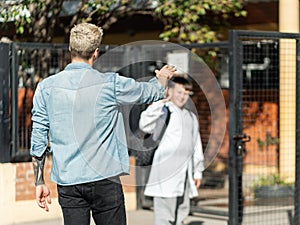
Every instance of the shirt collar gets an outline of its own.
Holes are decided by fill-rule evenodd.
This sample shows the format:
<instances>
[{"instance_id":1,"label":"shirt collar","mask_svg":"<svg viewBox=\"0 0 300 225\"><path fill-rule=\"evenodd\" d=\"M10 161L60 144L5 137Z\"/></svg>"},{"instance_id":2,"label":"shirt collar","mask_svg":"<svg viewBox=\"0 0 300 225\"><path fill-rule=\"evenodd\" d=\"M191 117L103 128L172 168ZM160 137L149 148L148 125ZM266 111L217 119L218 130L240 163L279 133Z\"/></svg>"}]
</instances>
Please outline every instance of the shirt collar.
<instances>
[{"instance_id":1,"label":"shirt collar","mask_svg":"<svg viewBox=\"0 0 300 225\"><path fill-rule=\"evenodd\" d=\"M71 63L66 66L65 70L77 69L81 69L85 68L88 69L92 69L92 65L91 67L89 64L82 62L77 62L75 63Z\"/></svg>"},{"instance_id":2,"label":"shirt collar","mask_svg":"<svg viewBox=\"0 0 300 225\"><path fill-rule=\"evenodd\" d=\"M169 108L170 112L173 112L177 109L179 109L173 102L169 101L164 104Z\"/></svg>"},{"instance_id":3,"label":"shirt collar","mask_svg":"<svg viewBox=\"0 0 300 225\"><path fill-rule=\"evenodd\" d=\"M170 101L169 101L164 104L168 107L169 107L169 109L171 113L175 111L179 111L178 110L182 112L188 111L185 107L181 108L180 108L172 102Z\"/></svg>"}]
</instances>

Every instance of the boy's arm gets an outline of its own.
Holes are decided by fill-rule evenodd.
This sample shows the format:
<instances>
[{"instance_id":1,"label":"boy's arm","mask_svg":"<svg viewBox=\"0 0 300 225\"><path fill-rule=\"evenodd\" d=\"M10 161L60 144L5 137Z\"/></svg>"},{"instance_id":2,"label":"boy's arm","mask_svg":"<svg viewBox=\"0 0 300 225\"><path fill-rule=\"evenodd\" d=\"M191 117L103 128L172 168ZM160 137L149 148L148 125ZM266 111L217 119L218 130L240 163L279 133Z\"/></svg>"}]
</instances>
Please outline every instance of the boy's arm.
<instances>
[{"instance_id":1,"label":"boy's arm","mask_svg":"<svg viewBox=\"0 0 300 225\"><path fill-rule=\"evenodd\" d=\"M152 133L156 126L156 123L160 117L163 113L162 109L164 104L164 102L163 100L156 102L155 102L148 106L146 110L141 113L139 123L139 129L146 133Z\"/></svg>"},{"instance_id":2,"label":"boy's arm","mask_svg":"<svg viewBox=\"0 0 300 225\"><path fill-rule=\"evenodd\" d=\"M193 127L194 130L193 135L194 136L193 139L195 140L194 145L193 161L194 169L194 179L202 179L202 173L204 170L204 157L202 143L200 134L199 129L198 121L195 116L194 119L194 121L196 121Z\"/></svg>"},{"instance_id":3,"label":"boy's arm","mask_svg":"<svg viewBox=\"0 0 300 225\"><path fill-rule=\"evenodd\" d=\"M199 137L197 139L196 145L195 145L193 157L194 163L194 178L202 179L202 173L204 169L204 159L202 145L200 139L200 134Z\"/></svg>"},{"instance_id":4,"label":"boy's arm","mask_svg":"<svg viewBox=\"0 0 300 225\"><path fill-rule=\"evenodd\" d=\"M194 169L194 181L197 188L199 188L201 184L202 180L202 173L204 169L204 159L202 145L200 137L200 133L197 138L196 144L194 150L193 158L194 162L193 161Z\"/></svg>"}]
</instances>

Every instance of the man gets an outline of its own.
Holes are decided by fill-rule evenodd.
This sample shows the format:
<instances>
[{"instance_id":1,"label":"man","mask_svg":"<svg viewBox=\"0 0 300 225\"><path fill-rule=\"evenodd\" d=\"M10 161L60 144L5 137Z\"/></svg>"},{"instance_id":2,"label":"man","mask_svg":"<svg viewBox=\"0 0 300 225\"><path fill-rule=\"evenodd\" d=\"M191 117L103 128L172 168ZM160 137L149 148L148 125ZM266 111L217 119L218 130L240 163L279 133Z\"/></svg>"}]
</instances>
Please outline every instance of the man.
<instances>
[{"instance_id":1,"label":"man","mask_svg":"<svg viewBox=\"0 0 300 225\"><path fill-rule=\"evenodd\" d=\"M190 198L198 196L198 189L201 183L204 159L197 118L195 114L185 108L187 102L191 93L192 84L184 78L180 77L174 77L169 83L168 96L167 98L149 105L147 109L141 113L139 124L141 130L147 133L153 133L154 136L165 107L169 108L170 114L169 121L158 147L154 155L153 161L148 181L145 190L145 195L154 197L154 225L182 225L190 210Z\"/></svg>"},{"instance_id":2,"label":"man","mask_svg":"<svg viewBox=\"0 0 300 225\"><path fill-rule=\"evenodd\" d=\"M96 225L124 225L126 221L123 192L119 177L121 175L129 173L129 159L122 115L119 110L119 106L124 104L145 103L155 101L164 97L165 87L167 81L175 71L174 67L164 66L160 71L156 70L156 77L148 82L136 82L132 79L123 77L115 73L101 73L91 67L98 56L103 33L101 28L89 23L82 23L71 29L69 48L71 55L71 62L62 72L45 79L39 83L34 96L32 114L33 127L31 141L31 152L34 167L36 191L36 200L39 206L45 210L49 210L48 206L51 202L49 189L44 181L43 170L48 143L48 134L52 153L52 166L51 179L57 183L58 197L62 209L65 225L90 225L90 210Z\"/></svg>"}]
</instances>

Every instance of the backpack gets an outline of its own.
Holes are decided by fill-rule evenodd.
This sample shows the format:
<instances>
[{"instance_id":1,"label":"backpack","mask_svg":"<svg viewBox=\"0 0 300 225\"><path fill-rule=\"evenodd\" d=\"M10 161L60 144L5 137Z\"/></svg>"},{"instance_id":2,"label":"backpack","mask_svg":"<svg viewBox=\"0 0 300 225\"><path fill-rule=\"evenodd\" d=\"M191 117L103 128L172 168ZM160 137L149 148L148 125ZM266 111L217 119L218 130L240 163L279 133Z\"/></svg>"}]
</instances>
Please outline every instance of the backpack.
<instances>
[{"instance_id":1,"label":"backpack","mask_svg":"<svg viewBox=\"0 0 300 225\"><path fill-rule=\"evenodd\" d=\"M169 109L166 105L164 105L162 111L163 109L164 114L160 116L158 120L159 120L152 134L147 133L144 135L143 142L143 148L140 150L136 152L136 162L138 166L151 166L156 149L157 149L164 134L170 119L170 115L171 113Z\"/></svg>"}]
</instances>

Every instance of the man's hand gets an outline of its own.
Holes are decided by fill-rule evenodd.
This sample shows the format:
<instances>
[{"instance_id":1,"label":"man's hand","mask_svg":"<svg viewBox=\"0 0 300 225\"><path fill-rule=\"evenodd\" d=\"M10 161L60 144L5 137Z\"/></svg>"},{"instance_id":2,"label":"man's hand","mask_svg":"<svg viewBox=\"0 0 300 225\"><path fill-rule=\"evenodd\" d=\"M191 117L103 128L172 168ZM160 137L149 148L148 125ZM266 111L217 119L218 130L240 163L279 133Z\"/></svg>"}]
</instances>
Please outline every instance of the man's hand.
<instances>
[{"instance_id":1,"label":"man's hand","mask_svg":"<svg viewBox=\"0 0 300 225\"><path fill-rule=\"evenodd\" d=\"M42 184L37 186L36 187L36 201L39 207L40 207L46 211L48 212L49 211L48 204L51 204L50 191L46 184Z\"/></svg>"},{"instance_id":2,"label":"man's hand","mask_svg":"<svg viewBox=\"0 0 300 225\"><path fill-rule=\"evenodd\" d=\"M199 186L200 187L202 179L194 179L195 184L198 190Z\"/></svg>"},{"instance_id":3,"label":"man's hand","mask_svg":"<svg viewBox=\"0 0 300 225\"><path fill-rule=\"evenodd\" d=\"M172 77L176 71L176 68L173 66L166 65L159 70L155 70L156 76L157 77L159 82L165 87L167 86L167 80L171 78L172 78Z\"/></svg>"}]
</instances>

